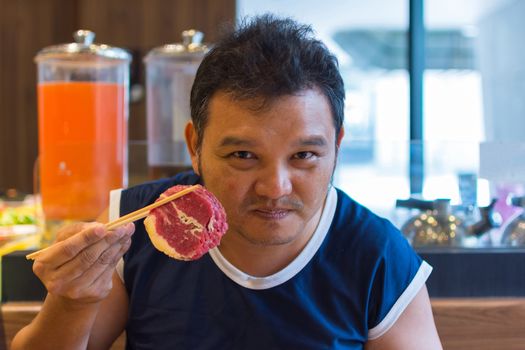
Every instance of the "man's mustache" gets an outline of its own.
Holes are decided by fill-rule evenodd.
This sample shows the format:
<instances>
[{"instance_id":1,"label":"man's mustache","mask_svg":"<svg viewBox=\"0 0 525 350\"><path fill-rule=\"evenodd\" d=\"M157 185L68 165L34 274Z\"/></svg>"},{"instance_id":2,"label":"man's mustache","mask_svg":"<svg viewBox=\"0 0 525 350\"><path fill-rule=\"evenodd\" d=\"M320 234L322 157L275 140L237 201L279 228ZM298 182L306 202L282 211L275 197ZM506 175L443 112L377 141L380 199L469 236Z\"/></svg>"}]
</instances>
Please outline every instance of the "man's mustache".
<instances>
[{"instance_id":1,"label":"man's mustache","mask_svg":"<svg viewBox=\"0 0 525 350\"><path fill-rule=\"evenodd\" d=\"M293 210L301 210L304 206L303 202L299 199L288 197L284 197L276 199L270 199L262 197L248 197L242 202L243 207L256 208L275 208Z\"/></svg>"}]
</instances>

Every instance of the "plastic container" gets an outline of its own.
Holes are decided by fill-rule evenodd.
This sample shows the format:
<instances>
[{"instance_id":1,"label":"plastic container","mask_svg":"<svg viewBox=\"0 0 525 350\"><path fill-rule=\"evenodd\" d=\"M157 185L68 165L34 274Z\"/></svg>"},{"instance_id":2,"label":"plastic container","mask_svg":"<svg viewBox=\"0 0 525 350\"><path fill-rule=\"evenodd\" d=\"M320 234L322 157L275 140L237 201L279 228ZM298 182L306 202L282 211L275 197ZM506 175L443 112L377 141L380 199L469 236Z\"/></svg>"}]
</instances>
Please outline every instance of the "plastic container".
<instances>
[{"instance_id":1,"label":"plastic container","mask_svg":"<svg viewBox=\"0 0 525 350\"><path fill-rule=\"evenodd\" d=\"M190 118L190 93L197 69L208 49L202 42L203 34L195 30L187 30L182 32L183 43L169 44L152 49L147 55L144 60L146 67L147 123L148 159L149 176L153 178L171 176L180 171L190 168L191 162L186 146L184 136L184 129Z\"/></svg>"}]
</instances>

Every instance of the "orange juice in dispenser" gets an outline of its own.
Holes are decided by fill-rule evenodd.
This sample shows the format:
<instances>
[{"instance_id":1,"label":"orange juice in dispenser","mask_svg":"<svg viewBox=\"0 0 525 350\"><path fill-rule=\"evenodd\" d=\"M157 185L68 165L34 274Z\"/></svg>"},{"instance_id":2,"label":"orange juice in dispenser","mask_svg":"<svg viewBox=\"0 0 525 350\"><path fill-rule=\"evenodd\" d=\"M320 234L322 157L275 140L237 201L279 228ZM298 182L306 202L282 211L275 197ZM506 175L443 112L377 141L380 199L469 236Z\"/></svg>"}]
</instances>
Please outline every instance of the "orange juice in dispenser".
<instances>
[{"instance_id":1,"label":"orange juice in dispenser","mask_svg":"<svg viewBox=\"0 0 525 350\"><path fill-rule=\"evenodd\" d=\"M35 58L38 68L38 120L39 138L38 183L47 230L45 240L49 242L53 240L56 227L67 221L91 221L96 219L109 204L109 190L126 186L127 176L127 131L129 74L130 54L122 49L93 43L95 33L85 30L80 30L74 33L75 43L47 47L39 52Z\"/></svg>"}]
</instances>

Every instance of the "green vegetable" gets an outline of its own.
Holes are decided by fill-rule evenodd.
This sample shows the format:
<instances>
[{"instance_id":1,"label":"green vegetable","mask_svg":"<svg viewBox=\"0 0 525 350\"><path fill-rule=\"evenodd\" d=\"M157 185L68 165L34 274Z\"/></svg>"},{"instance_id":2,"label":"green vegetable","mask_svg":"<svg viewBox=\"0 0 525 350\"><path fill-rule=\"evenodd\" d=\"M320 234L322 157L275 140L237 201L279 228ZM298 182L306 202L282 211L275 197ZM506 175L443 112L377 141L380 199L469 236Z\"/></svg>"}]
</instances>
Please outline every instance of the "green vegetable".
<instances>
[{"instance_id":1,"label":"green vegetable","mask_svg":"<svg viewBox=\"0 0 525 350\"><path fill-rule=\"evenodd\" d=\"M8 208L1 212L0 213L0 226L20 225L23 224L36 224L36 220L34 216L26 213L19 213L16 209L12 208Z\"/></svg>"}]
</instances>

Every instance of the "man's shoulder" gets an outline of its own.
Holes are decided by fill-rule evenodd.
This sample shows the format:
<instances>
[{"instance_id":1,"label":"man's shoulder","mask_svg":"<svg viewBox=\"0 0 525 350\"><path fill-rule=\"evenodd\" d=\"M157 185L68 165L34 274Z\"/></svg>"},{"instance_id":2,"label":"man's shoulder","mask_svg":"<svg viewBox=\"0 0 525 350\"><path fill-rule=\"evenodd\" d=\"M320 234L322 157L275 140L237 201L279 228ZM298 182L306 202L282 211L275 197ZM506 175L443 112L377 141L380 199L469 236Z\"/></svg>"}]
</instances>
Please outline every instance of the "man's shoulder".
<instances>
[{"instance_id":1,"label":"man's shoulder","mask_svg":"<svg viewBox=\"0 0 525 350\"><path fill-rule=\"evenodd\" d=\"M387 219L380 216L356 201L342 191L338 189L338 203L332 226L332 231L336 232L338 236L343 237L345 245L351 245L364 254L368 254L374 252L380 254L390 247L399 245L403 246L407 243L401 232Z\"/></svg>"},{"instance_id":2,"label":"man's shoulder","mask_svg":"<svg viewBox=\"0 0 525 350\"><path fill-rule=\"evenodd\" d=\"M399 230L387 219L378 215L365 206L355 200L341 190L337 189L338 195L338 201L334 220L336 226L340 226L344 229L349 229L363 233L372 231L373 232L398 232Z\"/></svg>"}]
</instances>

